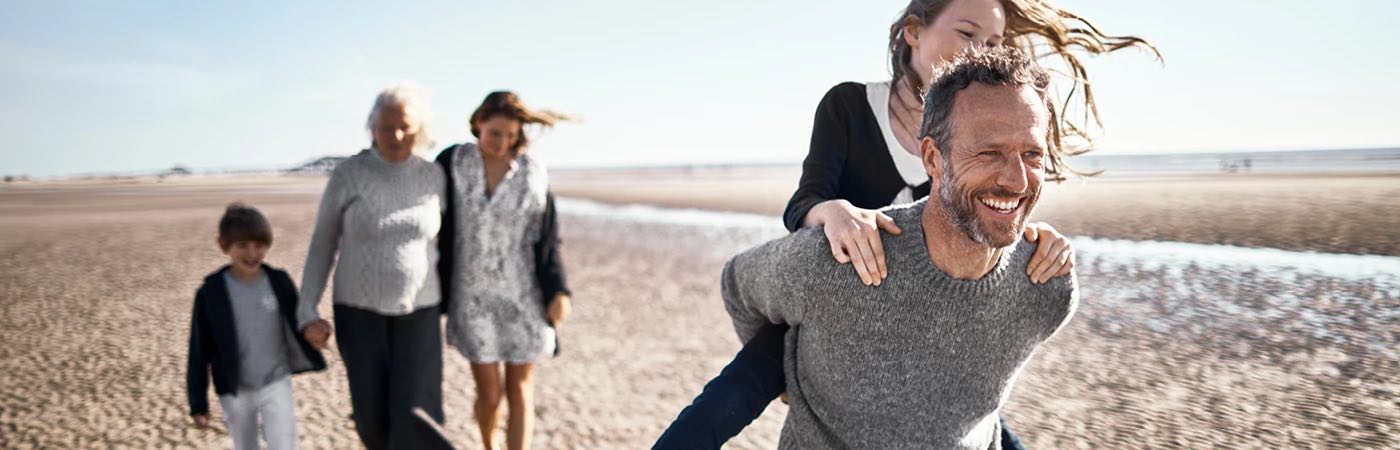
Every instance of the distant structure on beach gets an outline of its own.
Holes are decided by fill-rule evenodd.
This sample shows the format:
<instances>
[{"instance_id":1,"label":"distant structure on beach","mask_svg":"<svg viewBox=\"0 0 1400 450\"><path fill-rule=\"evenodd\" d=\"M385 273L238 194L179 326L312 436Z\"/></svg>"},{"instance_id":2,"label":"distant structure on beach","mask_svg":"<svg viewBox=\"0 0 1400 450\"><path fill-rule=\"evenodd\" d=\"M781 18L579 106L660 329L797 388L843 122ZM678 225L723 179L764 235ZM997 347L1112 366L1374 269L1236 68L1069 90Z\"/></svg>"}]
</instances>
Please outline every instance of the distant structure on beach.
<instances>
[{"instance_id":1,"label":"distant structure on beach","mask_svg":"<svg viewBox=\"0 0 1400 450\"><path fill-rule=\"evenodd\" d=\"M1248 157L1240 159L1224 158L1220 159L1220 170L1225 173L1250 172L1252 165L1252 160Z\"/></svg>"},{"instance_id":2,"label":"distant structure on beach","mask_svg":"<svg viewBox=\"0 0 1400 450\"><path fill-rule=\"evenodd\" d=\"M177 164L171 168L163 171L157 174L157 177L162 179L171 176L187 176L193 174L193 171L187 166Z\"/></svg>"},{"instance_id":3,"label":"distant structure on beach","mask_svg":"<svg viewBox=\"0 0 1400 450\"><path fill-rule=\"evenodd\" d=\"M288 174L300 174L311 175L328 174L340 163L349 158L345 156L326 156L311 161L284 171Z\"/></svg>"}]
</instances>

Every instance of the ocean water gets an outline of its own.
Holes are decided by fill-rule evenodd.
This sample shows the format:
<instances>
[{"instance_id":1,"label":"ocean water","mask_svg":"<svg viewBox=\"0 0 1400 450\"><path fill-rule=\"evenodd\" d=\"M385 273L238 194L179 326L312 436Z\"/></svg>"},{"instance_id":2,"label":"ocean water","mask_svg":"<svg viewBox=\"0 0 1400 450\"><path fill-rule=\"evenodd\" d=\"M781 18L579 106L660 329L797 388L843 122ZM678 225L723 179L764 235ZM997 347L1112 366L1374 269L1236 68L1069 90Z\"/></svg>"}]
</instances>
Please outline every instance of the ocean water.
<instances>
[{"instance_id":1,"label":"ocean water","mask_svg":"<svg viewBox=\"0 0 1400 450\"><path fill-rule=\"evenodd\" d=\"M1104 155L1093 152L1070 159L1070 165L1082 170L1103 170L1107 176L1164 175L1184 175L1222 173L1274 173L1339 172L1400 172L1400 148L1255 152L1229 152L1146 155Z\"/></svg>"}]
</instances>

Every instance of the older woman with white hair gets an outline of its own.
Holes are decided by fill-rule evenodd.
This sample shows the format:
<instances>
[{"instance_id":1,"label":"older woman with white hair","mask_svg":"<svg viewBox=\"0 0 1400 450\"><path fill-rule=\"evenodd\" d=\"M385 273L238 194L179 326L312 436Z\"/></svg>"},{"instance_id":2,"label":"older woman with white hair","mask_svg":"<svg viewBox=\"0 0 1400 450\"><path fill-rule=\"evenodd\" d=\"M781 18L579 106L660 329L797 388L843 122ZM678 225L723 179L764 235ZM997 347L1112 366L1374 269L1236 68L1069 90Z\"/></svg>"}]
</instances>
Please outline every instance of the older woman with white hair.
<instances>
[{"instance_id":1,"label":"older woman with white hair","mask_svg":"<svg viewBox=\"0 0 1400 450\"><path fill-rule=\"evenodd\" d=\"M439 302L442 295L437 271L438 255L434 240L440 230L445 180L440 168L414 153L431 144L424 129L430 115L423 91L410 83L400 83L383 90L377 97L367 123L373 145L335 167L323 193L304 269L298 313L299 327L314 347L324 348L332 328L316 309L334 265L333 313L340 352L345 363L357 433L367 448L426 448L433 439L417 421L414 410L419 409L441 423L442 343Z\"/></svg>"}]
</instances>

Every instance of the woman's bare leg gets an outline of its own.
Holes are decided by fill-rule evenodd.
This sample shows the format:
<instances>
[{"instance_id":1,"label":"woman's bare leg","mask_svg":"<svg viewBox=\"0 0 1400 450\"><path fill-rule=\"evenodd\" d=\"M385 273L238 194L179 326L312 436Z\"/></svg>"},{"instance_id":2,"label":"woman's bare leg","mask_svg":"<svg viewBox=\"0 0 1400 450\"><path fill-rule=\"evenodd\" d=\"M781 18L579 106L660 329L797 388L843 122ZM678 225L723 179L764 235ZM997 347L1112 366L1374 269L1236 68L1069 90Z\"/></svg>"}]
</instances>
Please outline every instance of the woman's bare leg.
<instances>
[{"instance_id":1,"label":"woman's bare leg","mask_svg":"<svg viewBox=\"0 0 1400 450\"><path fill-rule=\"evenodd\" d=\"M494 449L494 435L499 417L499 407L502 395L501 363L489 363L483 364L471 363L471 370L476 386L475 414L484 448L488 450Z\"/></svg>"},{"instance_id":2,"label":"woman's bare leg","mask_svg":"<svg viewBox=\"0 0 1400 450\"><path fill-rule=\"evenodd\" d=\"M533 364L506 364L506 391L509 404L509 415L507 427L507 450L524 450L530 448L530 440L532 433L534 413L533 402L532 380Z\"/></svg>"}]
</instances>

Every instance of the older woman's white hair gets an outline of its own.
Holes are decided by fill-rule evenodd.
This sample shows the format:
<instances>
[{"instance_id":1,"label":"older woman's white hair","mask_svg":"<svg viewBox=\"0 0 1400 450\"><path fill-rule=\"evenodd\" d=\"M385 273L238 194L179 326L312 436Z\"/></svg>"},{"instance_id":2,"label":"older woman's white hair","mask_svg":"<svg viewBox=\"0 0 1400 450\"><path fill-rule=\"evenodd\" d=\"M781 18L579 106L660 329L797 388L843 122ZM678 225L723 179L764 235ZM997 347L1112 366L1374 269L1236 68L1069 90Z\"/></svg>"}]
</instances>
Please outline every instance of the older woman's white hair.
<instances>
[{"instance_id":1,"label":"older woman's white hair","mask_svg":"<svg viewBox=\"0 0 1400 450\"><path fill-rule=\"evenodd\" d=\"M426 90L416 83L409 81L399 81L383 89L377 96L374 104L367 118L366 127L371 133L371 139L383 110L390 107L402 107L407 114L416 122L417 128L414 152L431 147L434 143L429 132L429 124L432 119L432 111Z\"/></svg>"}]
</instances>

